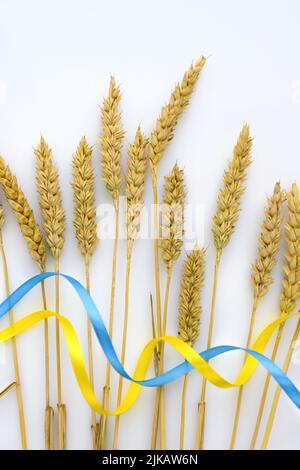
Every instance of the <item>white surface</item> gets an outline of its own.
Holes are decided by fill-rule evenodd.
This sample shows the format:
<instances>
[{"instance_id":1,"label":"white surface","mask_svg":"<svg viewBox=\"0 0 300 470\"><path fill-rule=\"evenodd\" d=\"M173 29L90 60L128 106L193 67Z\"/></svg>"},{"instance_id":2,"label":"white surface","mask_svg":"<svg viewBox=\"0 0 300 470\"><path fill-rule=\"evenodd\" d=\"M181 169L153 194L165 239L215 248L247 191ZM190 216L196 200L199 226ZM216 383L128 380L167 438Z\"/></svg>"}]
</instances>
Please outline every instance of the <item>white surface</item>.
<instances>
[{"instance_id":1,"label":"white surface","mask_svg":"<svg viewBox=\"0 0 300 470\"><path fill-rule=\"evenodd\" d=\"M98 152L99 106L107 91L110 73L114 74L123 91L122 110L127 142L132 140L139 122L146 133L150 132L161 107L168 97L171 89L191 62L203 53L210 56L190 105L160 166L160 183L176 160L185 168L189 201L205 207L204 243L208 248L207 270L201 336L197 346L199 350L205 347L211 291L214 252L211 239L210 222L223 172L243 122L249 122L254 136L254 162L249 172L248 186L239 223L222 261L213 344L244 345L251 309L250 266L256 254L256 241L267 193L271 192L275 181L279 179L286 188L299 176L300 77L299 30L300 5L297 0L234 1L172 0L127 1L65 0L0 0L0 151L16 173L30 202L38 214L34 177L34 161L32 149L42 132L53 149L59 168L68 223L66 243L61 262L62 270L83 280L82 260L77 249L72 228L72 202L70 161L83 133L95 147L94 162L99 176ZM25 404L29 448L42 448L44 394L42 325L38 325L18 339ZM148 240L136 243L133 259L129 338L126 365L131 373L138 354L151 334L148 295L154 288L152 246ZM78 391L64 344L62 342L63 394L68 412L68 449L84 449L90 447L89 410ZM236 390L223 391L208 385L205 448L210 449L228 448L233 418ZM145 448L149 447L154 390L144 390L134 408L121 418L120 448ZM4 232L13 289L36 272L13 217L6 205L7 223ZM299 449L300 412L285 397L281 398L269 448ZM92 289L95 299L106 319L108 315L112 242L101 242L92 264ZM254 423L265 373L260 369L246 388L238 440L238 447L247 448ZM15 395L11 391L0 403L0 448L5 449L20 447ZM169 449L178 447L181 380L167 388L167 438ZM86 352L86 318L70 287L64 284L60 309L72 320ZM193 372L189 383L186 434L186 448L193 448L196 422L196 409L201 383L199 376ZM122 241L119 254L114 344L120 348L124 279L125 245ZM276 314L280 286L281 266L276 271L276 281L258 311L257 332ZM226 377L233 379L241 364L241 355L230 354L213 362ZM182 258L178 263L173 282L170 310L169 332L176 334L176 311ZM40 293L38 288L15 309L16 319L41 306ZM13 377L8 345L5 364L0 360L0 387L5 387ZM54 329L51 324L52 396L55 405L55 378ZM99 394L104 380L104 357L99 352L96 373ZM294 324L289 321L283 340L279 364L288 345ZM108 202L109 198L97 176L97 202ZM299 365L290 367L289 376L300 386ZM178 356L168 349L166 363L170 366L178 362ZM150 204L151 194L148 177L146 200ZM114 375L112 396L115 403L115 387L117 380ZM1 327L6 326L7 320L1 320ZM5 292L1 281L1 298Z\"/></svg>"}]
</instances>

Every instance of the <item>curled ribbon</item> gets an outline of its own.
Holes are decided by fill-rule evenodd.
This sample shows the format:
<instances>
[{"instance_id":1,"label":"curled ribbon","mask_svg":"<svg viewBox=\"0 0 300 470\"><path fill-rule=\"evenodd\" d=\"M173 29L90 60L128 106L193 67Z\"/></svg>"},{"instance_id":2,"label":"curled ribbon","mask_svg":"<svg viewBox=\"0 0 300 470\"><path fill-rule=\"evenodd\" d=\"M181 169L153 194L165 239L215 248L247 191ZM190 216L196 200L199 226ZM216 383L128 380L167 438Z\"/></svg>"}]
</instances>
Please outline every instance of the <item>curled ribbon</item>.
<instances>
[{"instance_id":1,"label":"curled ribbon","mask_svg":"<svg viewBox=\"0 0 300 470\"><path fill-rule=\"evenodd\" d=\"M290 315L284 315L269 324L257 338L251 349L232 346L220 346L209 349L198 354L195 350L178 338L171 336L167 336L151 340L147 343L138 360L133 377L126 372L119 360L101 316L93 300L85 289L76 279L64 274L59 274L71 284L80 298L92 325L100 345L115 371L131 382L124 399L118 408L111 412L103 408L96 397L90 383L78 337L70 321L65 317L48 310L42 310L31 314L16 322L11 326L0 331L0 341L6 341L19 334L46 318L56 317L59 321L63 331L73 370L82 394L87 403L99 414L112 415L119 415L129 410L137 399L141 386L154 387L167 384L195 369L212 384L220 388L227 388L240 386L244 384L250 379L259 363L270 373L293 403L300 409L300 392L282 370L262 353L275 330L288 319L300 315L300 312ZM172 346L186 360L177 366L158 376L145 380L156 344L163 341ZM209 365L208 361L224 353L237 350L245 351L248 356L237 379L232 383L223 378L218 372ZM37 275L28 280L18 288L0 304L0 319L8 312L31 290L41 281L58 274L49 272Z\"/></svg>"}]
</instances>

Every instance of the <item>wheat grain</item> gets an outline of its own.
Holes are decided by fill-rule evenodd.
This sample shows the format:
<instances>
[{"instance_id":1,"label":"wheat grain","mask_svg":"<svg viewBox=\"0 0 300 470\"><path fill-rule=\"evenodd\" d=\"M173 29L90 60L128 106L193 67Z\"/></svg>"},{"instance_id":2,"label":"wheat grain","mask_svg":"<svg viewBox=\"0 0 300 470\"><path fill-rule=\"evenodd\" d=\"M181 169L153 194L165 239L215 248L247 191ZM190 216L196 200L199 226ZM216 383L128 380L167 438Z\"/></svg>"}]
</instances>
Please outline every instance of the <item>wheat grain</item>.
<instances>
[{"instance_id":1,"label":"wheat grain","mask_svg":"<svg viewBox=\"0 0 300 470\"><path fill-rule=\"evenodd\" d=\"M162 258L168 270L172 268L173 263L177 260L180 255L183 243L184 225L184 205L186 193L184 182L184 172L175 163L170 176L165 177L164 192L162 211L161 235L162 237L160 246Z\"/></svg>"},{"instance_id":2,"label":"wheat grain","mask_svg":"<svg viewBox=\"0 0 300 470\"><path fill-rule=\"evenodd\" d=\"M92 257L98 241L97 236L96 211L95 206L94 174L91 162L92 158L92 148L87 142L84 136L81 140L73 157L73 179L72 184L73 190L74 212L74 225L77 242L82 255Z\"/></svg>"},{"instance_id":3,"label":"wheat grain","mask_svg":"<svg viewBox=\"0 0 300 470\"><path fill-rule=\"evenodd\" d=\"M219 192L217 204L217 210L212 222L212 229L215 247L219 256L227 245L234 230L240 211L241 197L245 190L246 171L251 162L252 138L251 138L248 125L244 125L234 148L233 157L227 170L224 174L223 181L224 185Z\"/></svg>"},{"instance_id":4,"label":"wheat grain","mask_svg":"<svg viewBox=\"0 0 300 470\"><path fill-rule=\"evenodd\" d=\"M101 110L102 133L100 136L100 149L102 157L102 162L101 162L103 178L106 188L113 198L114 202L118 199L120 190L122 185L122 181L121 166L120 162L121 158L121 150L124 132L121 126L121 115L119 111L119 106L121 97L120 88L116 85L114 77L111 77L108 97L104 99Z\"/></svg>"},{"instance_id":5,"label":"wheat grain","mask_svg":"<svg viewBox=\"0 0 300 470\"><path fill-rule=\"evenodd\" d=\"M177 84L171 94L169 101L162 109L154 130L151 135L149 149L149 155L150 167L153 174L155 174L159 163L167 146L174 136L174 130L180 116L189 103L189 100L202 69L206 61L205 57L202 56L195 64L192 64L185 74L180 84Z\"/></svg>"},{"instance_id":6,"label":"wheat grain","mask_svg":"<svg viewBox=\"0 0 300 470\"><path fill-rule=\"evenodd\" d=\"M193 251L187 255L183 270L183 275L180 290L179 305L178 328L178 334L181 339L192 346L198 337L199 333L201 310L200 294L204 283L205 267L205 250L195 247Z\"/></svg>"},{"instance_id":7,"label":"wheat grain","mask_svg":"<svg viewBox=\"0 0 300 470\"><path fill-rule=\"evenodd\" d=\"M273 195L268 200L268 204L265 210L265 216L261 227L261 231L258 242L259 246L258 251L258 256L252 267L252 281L255 303L265 295L273 281L271 273L277 261L277 257L280 246L281 226L281 213L282 205L285 196L281 189L279 181L277 182L274 188Z\"/></svg>"},{"instance_id":8,"label":"wheat grain","mask_svg":"<svg viewBox=\"0 0 300 470\"><path fill-rule=\"evenodd\" d=\"M288 208L288 221L285 227L285 234L287 249L285 256L286 262L284 269L285 276L283 280L282 292L280 298L280 306L281 312L286 313L293 311L296 307L296 303L300 297L300 199L298 186L295 182L292 186L291 191L287 194Z\"/></svg>"},{"instance_id":9,"label":"wheat grain","mask_svg":"<svg viewBox=\"0 0 300 470\"><path fill-rule=\"evenodd\" d=\"M35 220L34 214L28 203L26 198L18 183L16 178L12 173L8 165L6 165L2 157L0 157L0 183L9 204L19 224L22 233L27 243L28 249L31 256L38 265L40 270L44 272L46 262L45 243L40 228Z\"/></svg>"},{"instance_id":10,"label":"wheat grain","mask_svg":"<svg viewBox=\"0 0 300 470\"><path fill-rule=\"evenodd\" d=\"M128 146L128 167L125 179L125 195L127 199L126 225L127 237L128 240L134 240L137 236L140 229L140 217L143 205L143 201L142 199L145 187L145 179L147 163L146 151L148 142L148 140L141 131L140 127L138 127L135 137L134 143Z\"/></svg>"},{"instance_id":11,"label":"wheat grain","mask_svg":"<svg viewBox=\"0 0 300 470\"><path fill-rule=\"evenodd\" d=\"M36 158L36 175L37 188L39 196L39 204L43 220L43 224L46 235L46 239L51 252L55 259L59 258L64 244L65 218L65 213L62 207L62 202L58 179L58 171L52 160L52 151L47 144L44 138L41 136L39 144L34 150Z\"/></svg>"}]
</instances>

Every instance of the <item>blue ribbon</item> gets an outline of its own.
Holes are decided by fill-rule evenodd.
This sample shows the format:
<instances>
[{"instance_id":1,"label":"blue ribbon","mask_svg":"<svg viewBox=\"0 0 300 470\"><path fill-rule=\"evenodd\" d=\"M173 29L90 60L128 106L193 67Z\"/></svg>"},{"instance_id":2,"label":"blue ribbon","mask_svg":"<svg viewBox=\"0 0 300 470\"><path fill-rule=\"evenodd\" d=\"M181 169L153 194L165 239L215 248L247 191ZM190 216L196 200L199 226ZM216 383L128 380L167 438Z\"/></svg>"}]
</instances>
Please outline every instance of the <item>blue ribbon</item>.
<instances>
[{"instance_id":1,"label":"blue ribbon","mask_svg":"<svg viewBox=\"0 0 300 470\"><path fill-rule=\"evenodd\" d=\"M68 281L72 286L79 297L88 316L96 335L100 345L107 359L111 364L115 371L127 379L148 387L154 387L166 385L176 380L189 372L194 368L185 360L177 366L158 376L142 381L135 381L124 369L119 360L106 328L103 320L93 300L83 285L72 277L62 273L58 274L54 272L45 272L37 275L29 279L19 287L8 297L0 304L0 319L6 314L31 290L42 281L54 276L59 275ZM208 361L223 354L233 351L243 351L254 357L272 376L292 402L300 409L300 392L290 379L287 376L275 363L262 354L250 349L234 346L224 345L211 348L201 352L199 354L204 360Z\"/></svg>"}]
</instances>

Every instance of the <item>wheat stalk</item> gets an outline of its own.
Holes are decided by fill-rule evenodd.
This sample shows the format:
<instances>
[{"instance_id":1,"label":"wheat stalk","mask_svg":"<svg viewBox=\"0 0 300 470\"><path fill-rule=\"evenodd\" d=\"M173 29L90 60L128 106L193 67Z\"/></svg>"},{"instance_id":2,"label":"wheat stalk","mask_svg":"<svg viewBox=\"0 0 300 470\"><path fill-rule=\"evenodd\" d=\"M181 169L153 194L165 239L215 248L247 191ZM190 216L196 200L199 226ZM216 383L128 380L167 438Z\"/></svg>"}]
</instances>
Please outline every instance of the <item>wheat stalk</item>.
<instances>
[{"instance_id":1,"label":"wheat stalk","mask_svg":"<svg viewBox=\"0 0 300 470\"><path fill-rule=\"evenodd\" d=\"M285 226L286 252L285 257L286 261L283 268L284 274L280 299L280 305L281 315L290 313L295 309L300 296L300 202L299 191L295 182L287 195L288 209L288 220ZM265 382L256 423L250 446L254 448L259 430L268 392L270 380L270 375L268 375ZM270 436L279 398L278 390L276 390L263 440L262 447L266 447ZM282 335L283 329L283 323L278 330L272 353L271 359L273 362L276 358ZM289 348L284 366L285 373L289 366L292 349ZM291 345L298 338L300 322L298 322Z\"/></svg>"},{"instance_id":2,"label":"wheat stalk","mask_svg":"<svg viewBox=\"0 0 300 470\"><path fill-rule=\"evenodd\" d=\"M20 376L19 362L16 342L16 338L14 336L11 341L12 341L12 352L14 368L15 377L15 381L17 400L19 421L22 449L26 451L27 447L26 427L25 423L24 410L23 397ZM9 296L10 294L10 287L7 262L5 250L3 240L3 234L2 232L5 220L4 215L4 210L2 204L0 206L0 249L2 261L4 278L5 282L6 295ZM11 311L10 309L9 314L10 325L14 324L14 318L12 309Z\"/></svg>"},{"instance_id":3,"label":"wheat stalk","mask_svg":"<svg viewBox=\"0 0 300 470\"><path fill-rule=\"evenodd\" d=\"M73 223L78 246L84 259L87 291L90 292L90 259L94 252L98 241L97 234L96 211L95 206L94 173L91 162L92 158L92 148L88 143L84 136L80 142L74 155L72 164L73 172L73 179L72 183L73 191L74 213L74 219ZM89 372L89 377L93 389L94 387L93 351L92 340L92 331L90 321L87 319L88 354ZM98 429L96 419L96 414L94 410L91 410L93 450L95 449Z\"/></svg>"},{"instance_id":4,"label":"wheat stalk","mask_svg":"<svg viewBox=\"0 0 300 470\"><path fill-rule=\"evenodd\" d=\"M121 362L124 366L125 358L127 337L129 310L129 299L130 277L131 264L133 244L140 230L140 218L143 205L143 195L145 187L145 179L147 164L146 152L148 140L141 131L140 127L138 127L133 144L128 145L128 167L125 179L126 183L125 187L126 205L126 221L127 243L126 271L125 292L125 299L122 348L121 351ZM120 416L116 416L115 421L113 444L113 449L117 449L118 445L118 436L119 432ZM119 380L117 398L117 408L120 404L122 399L123 379L120 375Z\"/></svg>"},{"instance_id":5,"label":"wheat stalk","mask_svg":"<svg viewBox=\"0 0 300 470\"><path fill-rule=\"evenodd\" d=\"M214 275L209 327L207 345L208 350L211 346L215 313L215 307L220 260L223 250L227 246L235 228L241 208L241 198L245 190L245 182L247 174L247 169L251 162L252 139L250 135L249 125L245 124L240 133L233 152L233 157L223 177L223 186L220 190L218 195L216 212L212 221L212 230L216 252L216 257L214 269ZM196 437L196 449L203 449L205 418L205 401L207 380L203 378L200 401L198 408L198 423Z\"/></svg>"},{"instance_id":6,"label":"wheat stalk","mask_svg":"<svg viewBox=\"0 0 300 470\"><path fill-rule=\"evenodd\" d=\"M158 207L157 173L159 163L168 145L173 138L175 128L180 116L187 106L201 71L206 61L205 57L202 56L198 61L191 65L185 74L181 82L177 84L172 92L168 102L161 110L154 129L151 134L149 146L149 159L151 174L153 195L154 211L154 250L155 272L156 310L158 336L161 336L162 332L161 304L160 289L159 260L159 255L158 234L159 230L158 219ZM156 448L156 443L157 433L153 430L157 429L157 424L155 418L153 422L151 448ZM162 416L161 427L161 448L164 449L166 445L165 441L164 422ZM160 413L156 413L157 418Z\"/></svg>"},{"instance_id":7,"label":"wheat stalk","mask_svg":"<svg viewBox=\"0 0 300 470\"><path fill-rule=\"evenodd\" d=\"M205 250L195 247L193 251L188 254L184 264L183 273L180 289L178 324L178 337L191 346L193 346L199 335L201 309L200 295L204 284L205 270ZM181 415L180 434L180 450L184 448L185 415L186 397L188 375L187 373L184 378L182 393Z\"/></svg>"},{"instance_id":8,"label":"wheat stalk","mask_svg":"<svg viewBox=\"0 0 300 470\"><path fill-rule=\"evenodd\" d=\"M281 189L279 182L275 184L272 196L268 198L268 202L265 213L258 242L258 255L255 262L252 266L251 275L253 290L253 303L246 348L250 348L252 340L256 313L259 303L266 294L273 281L272 272L277 262L277 256L280 248L281 228L281 212L282 206L285 196ZM234 449L237 433L243 394L243 387L241 386L238 392L237 402L233 428L230 446L230 450Z\"/></svg>"},{"instance_id":9,"label":"wheat stalk","mask_svg":"<svg viewBox=\"0 0 300 470\"><path fill-rule=\"evenodd\" d=\"M114 77L111 77L108 97L104 99L101 109L101 114L102 132L100 136L100 150L102 158L101 162L102 170L102 177L107 190L111 195L113 200L115 211L115 236L113 252L111 289L110 302L109 327L109 334L111 338L113 333L114 311L116 277L117 257L119 230L119 195L122 184L121 162L121 151L124 134L121 124L121 115L119 109L121 97L120 89L116 84ZM111 367L109 362L107 362L106 371L106 378L105 385L103 389L103 404L104 408L109 408L110 383ZM101 416L100 426L97 441L97 448L102 450L105 446L107 422L107 416Z\"/></svg>"},{"instance_id":10,"label":"wheat stalk","mask_svg":"<svg viewBox=\"0 0 300 470\"><path fill-rule=\"evenodd\" d=\"M184 207L186 192L184 182L184 172L180 169L176 163L173 168L170 176L165 177L163 202L162 209L161 238L160 245L161 255L166 267L167 273L167 277L163 308L162 335L163 337L166 333L169 297L173 265L180 255L183 243L184 225ZM166 441L165 416L165 387L160 387L155 393L160 396L160 412L159 416L160 424L160 433ZM164 369L164 343L160 347L160 355L159 374L163 373Z\"/></svg>"},{"instance_id":11,"label":"wheat stalk","mask_svg":"<svg viewBox=\"0 0 300 470\"><path fill-rule=\"evenodd\" d=\"M62 207L62 201L58 178L58 171L53 162L52 151L49 147L44 138L41 136L39 144L34 150L36 158L36 177L37 189L39 197L39 205L43 220L43 225L46 235L46 240L55 261L55 271L59 274L59 261L64 242L65 220L65 213ZM59 450L65 449L66 443L66 408L62 400L60 345L60 337L59 322L56 317L56 355L57 375L58 415L58 426ZM56 276L55 281L56 303L56 312L59 313L59 277Z\"/></svg>"},{"instance_id":12,"label":"wheat stalk","mask_svg":"<svg viewBox=\"0 0 300 470\"><path fill-rule=\"evenodd\" d=\"M8 202L17 220L22 234L26 241L29 253L32 258L37 264L41 272L45 272L46 262L46 252L44 239L39 226L35 220L34 214L23 192L20 187L16 178L12 173L9 166L5 164L4 160L0 155L0 184ZM53 409L50 405L50 380L49 355L48 320L44 319L45 364L45 393L46 397L45 418L45 447L48 451L53 449L53 417L54 413ZM45 291L44 280L41 283L41 289L44 309L47 309L46 295Z\"/></svg>"}]
</instances>

